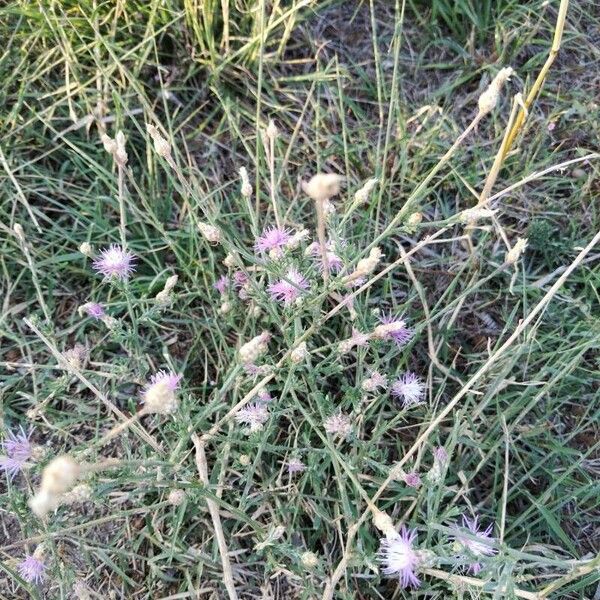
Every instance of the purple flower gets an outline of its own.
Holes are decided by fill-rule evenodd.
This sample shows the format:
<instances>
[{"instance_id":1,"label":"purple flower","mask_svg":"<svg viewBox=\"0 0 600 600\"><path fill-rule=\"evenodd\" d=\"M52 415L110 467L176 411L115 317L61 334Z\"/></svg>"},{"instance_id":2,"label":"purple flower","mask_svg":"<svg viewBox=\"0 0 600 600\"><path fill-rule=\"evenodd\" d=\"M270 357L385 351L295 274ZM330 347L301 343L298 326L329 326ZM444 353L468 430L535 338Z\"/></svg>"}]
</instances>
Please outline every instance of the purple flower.
<instances>
[{"instance_id":1,"label":"purple flower","mask_svg":"<svg viewBox=\"0 0 600 600\"><path fill-rule=\"evenodd\" d=\"M93 268L100 273L107 279L116 279L127 280L135 270L134 263L136 259L135 255L112 243L110 247L101 251L99 257L94 260L93 264Z\"/></svg>"},{"instance_id":2,"label":"purple flower","mask_svg":"<svg viewBox=\"0 0 600 600\"><path fill-rule=\"evenodd\" d=\"M234 417L237 422L248 426L250 431L253 432L261 430L269 417L269 413L266 405L258 402L249 405L239 410Z\"/></svg>"},{"instance_id":3,"label":"purple flower","mask_svg":"<svg viewBox=\"0 0 600 600\"><path fill-rule=\"evenodd\" d=\"M229 286L229 279L226 275L222 275L213 285L213 287L222 295L224 294Z\"/></svg>"},{"instance_id":4,"label":"purple flower","mask_svg":"<svg viewBox=\"0 0 600 600\"><path fill-rule=\"evenodd\" d=\"M280 254L289 241L291 236L291 231L286 228L280 228L271 226L266 228L260 237L258 237L255 243L255 251L258 253L264 253L273 252L276 254Z\"/></svg>"},{"instance_id":5,"label":"purple flower","mask_svg":"<svg viewBox=\"0 0 600 600\"><path fill-rule=\"evenodd\" d=\"M425 384L417 375L411 372L405 372L392 386L392 395L402 399L404 407L408 407L417 404L422 401L425 391Z\"/></svg>"},{"instance_id":6,"label":"purple flower","mask_svg":"<svg viewBox=\"0 0 600 600\"><path fill-rule=\"evenodd\" d=\"M287 271L285 278L273 283L268 286L268 291L272 299L276 301L281 302L285 305L293 304L300 296L308 290L309 285L306 279L296 269L292 268Z\"/></svg>"},{"instance_id":7,"label":"purple flower","mask_svg":"<svg viewBox=\"0 0 600 600\"><path fill-rule=\"evenodd\" d=\"M381 545L378 553L380 562L383 564L383 574L390 576L398 576L402 588L420 586L420 581L415 573L419 562L418 557L413 548L413 544L417 536L416 530L410 530L402 527L400 533L380 540Z\"/></svg>"},{"instance_id":8,"label":"purple flower","mask_svg":"<svg viewBox=\"0 0 600 600\"><path fill-rule=\"evenodd\" d=\"M169 371L160 370L150 377L150 382L148 386L149 387L158 383L165 383L167 388L171 391L176 391L179 387L179 383L182 378L182 376Z\"/></svg>"},{"instance_id":9,"label":"purple flower","mask_svg":"<svg viewBox=\"0 0 600 600\"><path fill-rule=\"evenodd\" d=\"M81 308L87 315L97 320L102 319L105 315L104 308L100 304L92 302L84 304Z\"/></svg>"},{"instance_id":10,"label":"purple flower","mask_svg":"<svg viewBox=\"0 0 600 600\"><path fill-rule=\"evenodd\" d=\"M7 430L6 436L1 445L3 451L6 455L0 457L0 466L7 474L11 479L22 470L25 464L32 456L32 445L30 442L31 430L26 433L21 426L20 433L15 434Z\"/></svg>"},{"instance_id":11,"label":"purple flower","mask_svg":"<svg viewBox=\"0 0 600 600\"><path fill-rule=\"evenodd\" d=\"M324 428L326 432L333 436L338 436L342 438L347 438L350 434L352 430L352 425L349 417L341 412L338 412L326 418L324 422Z\"/></svg>"},{"instance_id":12,"label":"purple flower","mask_svg":"<svg viewBox=\"0 0 600 600\"><path fill-rule=\"evenodd\" d=\"M257 393L257 402L263 404L269 404L273 399L271 395L268 391L263 389Z\"/></svg>"},{"instance_id":13,"label":"purple flower","mask_svg":"<svg viewBox=\"0 0 600 600\"><path fill-rule=\"evenodd\" d=\"M467 550L472 557L482 557L494 555L496 551L491 544L494 540L491 536L493 524L489 525L485 530L481 529L478 523L478 517L471 519L463 515L462 520L462 529L466 529L470 537L468 537L461 532L461 528L456 523L451 527L455 532L452 537L457 545ZM469 569L473 574L477 574L481 571L482 567L481 563L475 561L469 564Z\"/></svg>"},{"instance_id":14,"label":"purple flower","mask_svg":"<svg viewBox=\"0 0 600 600\"><path fill-rule=\"evenodd\" d=\"M403 479L406 484L411 487L416 488L420 487L421 483L421 479L418 473L412 472L404 475Z\"/></svg>"},{"instance_id":15,"label":"purple flower","mask_svg":"<svg viewBox=\"0 0 600 600\"><path fill-rule=\"evenodd\" d=\"M374 330L374 337L381 339L391 339L400 347L405 346L411 339L415 333L413 329L406 327L406 323L404 319L400 318L395 318L390 314L382 316L380 319L381 325Z\"/></svg>"},{"instance_id":16,"label":"purple flower","mask_svg":"<svg viewBox=\"0 0 600 600\"><path fill-rule=\"evenodd\" d=\"M234 272L233 277L234 283L234 287L239 288L243 287L247 282L248 284L249 279L248 275L244 272L239 270Z\"/></svg>"},{"instance_id":17,"label":"purple flower","mask_svg":"<svg viewBox=\"0 0 600 600\"><path fill-rule=\"evenodd\" d=\"M30 583L40 584L43 580L46 567L43 562L32 555L27 555L25 559L18 564L17 569L21 577L26 581Z\"/></svg>"},{"instance_id":18,"label":"purple flower","mask_svg":"<svg viewBox=\"0 0 600 600\"><path fill-rule=\"evenodd\" d=\"M292 474L301 472L305 471L306 467L304 463L300 459L296 458L292 458L288 460L287 465L288 474Z\"/></svg>"},{"instance_id":19,"label":"purple flower","mask_svg":"<svg viewBox=\"0 0 600 600\"><path fill-rule=\"evenodd\" d=\"M333 273L337 273L342 269L343 265L342 259L334 252L334 245L332 241L328 241L326 245L326 252L328 263L329 271ZM318 267L321 272L324 270L324 263L322 259L322 255L320 246L318 242L312 242L307 248L305 252L308 256L318 259Z\"/></svg>"},{"instance_id":20,"label":"purple flower","mask_svg":"<svg viewBox=\"0 0 600 600\"><path fill-rule=\"evenodd\" d=\"M434 460L443 465L448 461L448 454L444 447L439 446L435 449L433 453L434 457Z\"/></svg>"}]
</instances>

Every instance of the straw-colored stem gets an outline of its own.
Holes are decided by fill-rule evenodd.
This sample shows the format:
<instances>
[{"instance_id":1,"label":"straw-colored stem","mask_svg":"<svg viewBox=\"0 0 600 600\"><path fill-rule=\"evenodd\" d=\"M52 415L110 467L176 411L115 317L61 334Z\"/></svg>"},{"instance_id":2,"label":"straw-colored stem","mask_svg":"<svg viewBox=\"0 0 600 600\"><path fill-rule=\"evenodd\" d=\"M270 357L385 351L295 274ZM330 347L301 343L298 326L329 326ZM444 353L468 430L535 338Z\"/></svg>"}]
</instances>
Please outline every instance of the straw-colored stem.
<instances>
[{"instance_id":1,"label":"straw-colored stem","mask_svg":"<svg viewBox=\"0 0 600 600\"><path fill-rule=\"evenodd\" d=\"M317 218L317 234L322 261L323 271L323 279L325 284L327 283L329 276L329 262L327 252L325 217L324 205L322 200L316 200L315 202Z\"/></svg>"},{"instance_id":2,"label":"straw-colored stem","mask_svg":"<svg viewBox=\"0 0 600 600\"><path fill-rule=\"evenodd\" d=\"M120 236L122 248L126 250L126 214L125 209L124 186L124 166L117 164L118 176L118 197L120 217Z\"/></svg>"}]
</instances>

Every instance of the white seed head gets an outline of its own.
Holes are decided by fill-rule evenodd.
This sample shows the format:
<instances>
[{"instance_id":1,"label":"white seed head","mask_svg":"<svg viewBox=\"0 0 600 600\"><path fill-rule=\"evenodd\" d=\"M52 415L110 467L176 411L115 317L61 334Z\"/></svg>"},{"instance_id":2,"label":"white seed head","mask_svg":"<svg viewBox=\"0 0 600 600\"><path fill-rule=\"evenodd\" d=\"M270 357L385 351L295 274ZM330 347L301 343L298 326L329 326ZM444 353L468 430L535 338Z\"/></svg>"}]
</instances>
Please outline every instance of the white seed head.
<instances>
[{"instance_id":1,"label":"white seed head","mask_svg":"<svg viewBox=\"0 0 600 600\"><path fill-rule=\"evenodd\" d=\"M295 232L290 238L286 245L287 248L292 250L297 248L301 243L310 237L310 232L306 229L302 229Z\"/></svg>"},{"instance_id":2,"label":"white seed head","mask_svg":"<svg viewBox=\"0 0 600 600\"><path fill-rule=\"evenodd\" d=\"M241 454L238 459L241 466L249 466L251 462L251 459L249 455L245 454Z\"/></svg>"},{"instance_id":3,"label":"white seed head","mask_svg":"<svg viewBox=\"0 0 600 600\"><path fill-rule=\"evenodd\" d=\"M313 569L319 564L319 560L318 556L314 553L310 551L306 551L301 555L300 559L303 566L308 569Z\"/></svg>"},{"instance_id":4,"label":"white seed head","mask_svg":"<svg viewBox=\"0 0 600 600\"><path fill-rule=\"evenodd\" d=\"M218 312L221 314L226 314L231 311L232 306L230 302L226 301L224 301L219 308Z\"/></svg>"},{"instance_id":5,"label":"white seed head","mask_svg":"<svg viewBox=\"0 0 600 600\"><path fill-rule=\"evenodd\" d=\"M185 491L181 489L174 489L169 492L167 500L173 506L180 506L184 501L186 497Z\"/></svg>"},{"instance_id":6,"label":"white seed head","mask_svg":"<svg viewBox=\"0 0 600 600\"><path fill-rule=\"evenodd\" d=\"M236 260L235 256L231 253L230 254L229 252L223 261L223 265L227 267L228 268L234 268L236 265Z\"/></svg>"},{"instance_id":7,"label":"white seed head","mask_svg":"<svg viewBox=\"0 0 600 600\"><path fill-rule=\"evenodd\" d=\"M514 246L511 250L506 253L505 260L506 264L515 264L519 259L521 255L527 246L528 242L527 238L522 238L518 237L516 242Z\"/></svg>"},{"instance_id":8,"label":"white seed head","mask_svg":"<svg viewBox=\"0 0 600 600\"><path fill-rule=\"evenodd\" d=\"M117 148L117 142L105 133L101 133L101 140L104 148L106 152L114 156Z\"/></svg>"},{"instance_id":9,"label":"white seed head","mask_svg":"<svg viewBox=\"0 0 600 600\"><path fill-rule=\"evenodd\" d=\"M270 334L264 330L261 334L255 337L245 344L240 347L239 352L239 358L242 363L253 363L263 354L268 350L268 342L270 338Z\"/></svg>"},{"instance_id":10,"label":"white seed head","mask_svg":"<svg viewBox=\"0 0 600 600\"><path fill-rule=\"evenodd\" d=\"M328 174L320 173L315 175L307 182L302 181L301 186L304 192L310 197L317 202L324 202L328 200L339 193L340 189L340 185L344 178L343 176L336 174Z\"/></svg>"},{"instance_id":11,"label":"white seed head","mask_svg":"<svg viewBox=\"0 0 600 600\"><path fill-rule=\"evenodd\" d=\"M169 143L160 133L155 126L151 124L147 124L146 128L153 141L154 145L155 152L160 156L164 158L169 159L171 154L171 147Z\"/></svg>"},{"instance_id":12,"label":"white seed head","mask_svg":"<svg viewBox=\"0 0 600 600\"><path fill-rule=\"evenodd\" d=\"M79 247L79 251L85 256L91 258L95 255L94 254L93 248L91 244L87 242L83 242Z\"/></svg>"},{"instance_id":13,"label":"white seed head","mask_svg":"<svg viewBox=\"0 0 600 600\"><path fill-rule=\"evenodd\" d=\"M175 390L171 387L167 381L160 380L146 388L144 395L144 407L147 412L161 414L171 414L175 412L179 405L179 400Z\"/></svg>"},{"instance_id":14,"label":"white seed head","mask_svg":"<svg viewBox=\"0 0 600 600\"><path fill-rule=\"evenodd\" d=\"M76 461L67 455L63 455L52 460L43 470L40 487L38 491L29 501L29 505L33 512L39 517L43 517L49 512L57 508L61 502L62 496L70 490L75 484L81 473L81 467Z\"/></svg>"}]
</instances>

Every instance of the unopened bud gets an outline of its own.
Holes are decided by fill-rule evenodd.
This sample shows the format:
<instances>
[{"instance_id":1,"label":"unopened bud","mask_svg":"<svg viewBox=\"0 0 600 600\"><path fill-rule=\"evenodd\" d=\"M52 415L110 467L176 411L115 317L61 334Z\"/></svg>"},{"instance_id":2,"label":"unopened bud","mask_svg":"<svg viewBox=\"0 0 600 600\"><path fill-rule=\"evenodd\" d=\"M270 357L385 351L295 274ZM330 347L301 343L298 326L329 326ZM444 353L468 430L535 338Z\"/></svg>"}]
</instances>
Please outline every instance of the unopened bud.
<instances>
[{"instance_id":1,"label":"unopened bud","mask_svg":"<svg viewBox=\"0 0 600 600\"><path fill-rule=\"evenodd\" d=\"M377 183L379 181L375 178L369 178L363 185L354 195L354 201L358 204L364 204L368 199L369 195Z\"/></svg>"},{"instance_id":2,"label":"unopened bud","mask_svg":"<svg viewBox=\"0 0 600 600\"><path fill-rule=\"evenodd\" d=\"M219 243L221 238L221 234L220 230L216 227L204 222L198 222L198 228L203 237L210 243Z\"/></svg>"},{"instance_id":3,"label":"unopened bud","mask_svg":"<svg viewBox=\"0 0 600 600\"><path fill-rule=\"evenodd\" d=\"M240 167L239 172L240 177L242 181L241 189L241 193L244 198L249 199L252 195L253 190L249 180L247 169L244 167Z\"/></svg>"},{"instance_id":4,"label":"unopened bud","mask_svg":"<svg viewBox=\"0 0 600 600\"><path fill-rule=\"evenodd\" d=\"M279 132L272 118L269 122L265 132L267 137L270 141L274 141L277 137Z\"/></svg>"},{"instance_id":5,"label":"unopened bud","mask_svg":"<svg viewBox=\"0 0 600 600\"><path fill-rule=\"evenodd\" d=\"M160 156L168 160L171 156L171 147L169 143L152 124L147 124L146 128L153 141L154 145L155 152Z\"/></svg>"},{"instance_id":6,"label":"unopened bud","mask_svg":"<svg viewBox=\"0 0 600 600\"><path fill-rule=\"evenodd\" d=\"M15 223L13 227L13 230L20 243L25 243L26 240L23 228L19 223Z\"/></svg>"},{"instance_id":7,"label":"unopened bud","mask_svg":"<svg viewBox=\"0 0 600 600\"><path fill-rule=\"evenodd\" d=\"M481 95L478 101L479 112L484 115L492 111L496 105L502 88L506 82L514 72L511 67L505 67L499 71L488 87Z\"/></svg>"},{"instance_id":8,"label":"unopened bud","mask_svg":"<svg viewBox=\"0 0 600 600\"><path fill-rule=\"evenodd\" d=\"M505 263L510 264L515 264L519 259L521 255L527 246L528 240L524 238L518 238L514 246L511 250L506 253L505 259Z\"/></svg>"},{"instance_id":9,"label":"unopened bud","mask_svg":"<svg viewBox=\"0 0 600 600\"><path fill-rule=\"evenodd\" d=\"M290 355L290 359L294 364L298 364L304 361L309 355L306 342L301 342L298 346L291 351Z\"/></svg>"},{"instance_id":10,"label":"unopened bud","mask_svg":"<svg viewBox=\"0 0 600 600\"><path fill-rule=\"evenodd\" d=\"M173 506L180 506L184 501L186 497L185 491L181 489L174 489L169 492L167 500Z\"/></svg>"},{"instance_id":11,"label":"unopened bud","mask_svg":"<svg viewBox=\"0 0 600 600\"><path fill-rule=\"evenodd\" d=\"M92 245L87 242L83 242L79 247L79 251L85 256L92 258L94 255L94 253Z\"/></svg>"},{"instance_id":12,"label":"unopened bud","mask_svg":"<svg viewBox=\"0 0 600 600\"><path fill-rule=\"evenodd\" d=\"M306 551L301 555L300 559L303 566L308 569L314 569L318 565L319 561L318 556L314 553L310 551Z\"/></svg>"}]
</instances>

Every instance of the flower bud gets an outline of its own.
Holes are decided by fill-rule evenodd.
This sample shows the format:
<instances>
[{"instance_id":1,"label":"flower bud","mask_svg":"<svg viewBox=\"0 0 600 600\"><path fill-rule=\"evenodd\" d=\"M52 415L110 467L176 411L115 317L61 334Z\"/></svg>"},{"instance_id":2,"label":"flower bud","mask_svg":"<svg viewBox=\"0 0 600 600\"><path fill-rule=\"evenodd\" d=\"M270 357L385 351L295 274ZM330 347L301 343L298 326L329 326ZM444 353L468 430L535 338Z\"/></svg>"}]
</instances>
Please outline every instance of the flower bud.
<instances>
[{"instance_id":1,"label":"flower bud","mask_svg":"<svg viewBox=\"0 0 600 600\"><path fill-rule=\"evenodd\" d=\"M146 128L153 141L154 145L155 152L160 156L166 159L171 159L171 147L169 143L152 124L147 124Z\"/></svg>"},{"instance_id":2,"label":"flower bud","mask_svg":"<svg viewBox=\"0 0 600 600\"><path fill-rule=\"evenodd\" d=\"M515 264L519 259L521 255L527 246L528 241L526 238L522 238L518 237L516 242L513 248L506 253L505 259L505 263L510 264Z\"/></svg>"},{"instance_id":3,"label":"flower bud","mask_svg":"<svg viewBox=\"0 0 600 600\"><path fill-rule=\"evenodd\" d=\"M85 256L91 259L94 255L94 253L92 245L87 242L83 242L79 247L79 251Z\"/></svg>"},{"instance_id":4,"label":"flower bud","mask_svg":"<svg viewBox=\"0 0 600 600\"><path fill-rule=\"evenodd\" d=\"M198 228L203 237L210 243L219 243L221 238L221 234L220 230L216 227L204 222L198 222Z\"/></svg>"}]
</instances>

